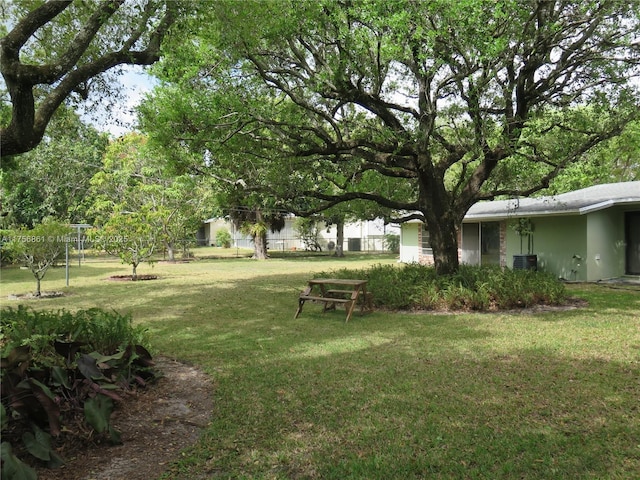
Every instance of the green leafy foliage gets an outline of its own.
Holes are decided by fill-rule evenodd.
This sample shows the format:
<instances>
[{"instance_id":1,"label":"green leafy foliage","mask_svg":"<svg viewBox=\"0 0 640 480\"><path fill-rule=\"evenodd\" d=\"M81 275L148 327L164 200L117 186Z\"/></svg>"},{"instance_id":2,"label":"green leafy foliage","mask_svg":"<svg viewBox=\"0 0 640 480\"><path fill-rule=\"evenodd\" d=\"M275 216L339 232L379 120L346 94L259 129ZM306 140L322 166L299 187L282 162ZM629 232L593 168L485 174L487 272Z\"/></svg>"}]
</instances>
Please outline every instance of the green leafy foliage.
<instances>
[{"instance_id":1,"label":"green leafy foliage","mask_svg":"<svg viewBox=\"0 0 640 480\"><path fill-rule=\"evenodd\" d=\"M105 395L97 395L96 397L88 399L84 405L84 412L86 420L98 433L108 432L110 437L110 441L115 444L121 443L120 433L113 428L110 422L110 419L114 406L113 400Z\"/></svg>"},{"instance_id":2,"label":"green leafy foliage","mask_svg":"<svg viewBox=\"0 0 640 480\"><path fill-rule=\"evenodd\" d=\"M37 425L33 425L33 432L25 432L22 437L23 442L29 453L35 457L46 462L50 468L55 468L62 465L64 462L56 453L51 444L51 435L41 429Z\"/></svg>"},{"instance_id":3,"label":"green leafy foliage","mask_svg":"<svg viewBox=\"0 0 640 480\"><path fill-rule=\"evenodd\" d=\"M329 276L341 278L363 278L368 280L367 290L373 294L374 302L378 307L403 310L415 309L465 311L487 311L528 307L539 304L560 304L566 297L565 286L552 275L530 270L513 270L490 266L478 267L462 265L457 273L450 275L437 275L433 267L416 264L409 264L401 268L391 265L377 265L365 270L355 270L343 269L332 273L322 272L317 277Z\"/></svg>"},{"instance_id":4,"label":"green leafy foliage","mask_svg":"<svg viewBox=\"0 0 640 480\"><path fill-rule=\"evenodd\" d=\"M385 248L389 251L395 253L399 253L400 249L400 235L396 234L387 234L384 236L384 240Z\"/></svg>"},{"instance_id":5,"label":"green leafy foliage","mask_svg":"<svg viewBox=\"0 0 640 480\"><path fill-rule=\"evenodd\" d=\"M86 423L98 434L105 434L111 443L120 443L120 434L111 425L110 418L116 404L122 400L119 391L145 385L154 375L150 353L142 344L146 342L146 333L142 328L133 326L131 316L95 309L73 313L66 311L34 311L20 305L17 309L8 308L3 310L0 319L3 335L0 344L2 367L1 387L3 438L9 438L11 443L3 444L3 472L5 459L18 476L30 472L12 453L18 439L22 441L22 453L27 452L52 468L61 465L63 461L56 455L51 439L60 437L64 431L73 431L74 417L83 417Z\"/></svg>"},{"instance_id":6,"label":"green leafy foliage","mask_svg":"<svg viewBox=\"0 0 640 480\"><path fill-rule=\"evenodd\" d=\"M322 249L319 243L318 239L320 231L319 230L320 226L317 218L309 217L305 218L301 217L295 218L294 227L297 235L302 241L305 246L305 250L316 251L321 251Z\"/></svg>"},{"instance_id":7,"label":"green leafy foliage","mask_svg":"<svg viewBox=\"0 0 640 480\"><path fill-rule=\"evenodd\" d=\"M180 152L179 166L217 176L231 197L268 199L272 206L312 214L345 203L353 213L353 201L373 202L407 220L417 218L427 221L437 270L445 274L455 273L459 266L456 230L472 204L500 196L530 196L545 189L570 164L581 164L594 148L616 137L638 117L637 48L635 44L640 18L633 2L545 2L474 0L452 1L342 1L304 2L293 8L288 0L201 3L202 23L183 32L197 35L197 41L167 43L168 55L156 71L165 81L142 107L142 127L168 150Z\"/></svg>"},{"instance_id":8,"label":"green leafy foliage","mask_svg":"<svg viewBox=\"0 0 640 480\"><path fill-rule=\"evenodd\" d=\"M0 445L0 455L2 462L2 480L36 480L37 476L36 471L31 467L22 462L13 452L10 442L2 442Z\"/></svg>"},{"instance_id":9,"label":"green leafy foliage","mask_svg":"<svg viewBox=\"0 0 640 480\"><path fill-rule=\"evenodd\" d=\"M24 352L22 357L17 359L18 362L24 361L25 356L30 355L32 362L60 364L54 360L58 356L70 361L80 349L91 351L99 351L105 354L113 354L129 345L143 344L147 342L146 331L143 327L134 325L131 315L122 315L116 312L94 308L72 312L64 310L52 311L45 310L41 311L35 310L20 305L16 308L3 308L0 318L3 336L0 352L4 358L21 349L30 348L30 353ZM58 353L57 350L62 351L64 345L68 350L64 353Z\"/></svg>"},{"instance_id":10,"label":"green leafy foliage","mask_svg":"<svg viewBox=\"0 0 640 480\"><path fill-rule=\"evenodd\" d=\"M3 198L2 209L8 224L18 226L22 225L31 228L50 217L70 223L92 223L93 219L88 216L90 179L99 170L107 143L107 134L100 133L94 128L83 123L78 115L68 108L60 106L49 127L46 141L31 151L19 156L19 167L11 162L3 162L0 172L0 186Z\"/></svg>"},{"instance_id":11,"label":"green leafy foliage","mask_svg":"<svg viewBox=\"0 0 640 480\"><path fill-rule=\"evenodd\" d=\"M174 250L183 245L183 254L187 254L188 238L194 238L203 217L211 214L208 200L210 196L205 179L186 174L175 176L175 169L169 166L165 155L149 147L146 137L133 133L112 142L107 149L102 168L91 178L93 201L92 212L97 216L96 220L103 230L98 235L101 240L99 244L109 252L120 256L123 261L136 267L136 257L146 257L147 252L152 254L156 246L162 245L168 253L169 260L174 260Z\"/></svg>"},{"instance_id":12,"label":"green leafy foliage","mask_svg":"<svg viewBox=\"0 0 640 480\"><path fill-rule=\"evenodd\" d=\"M119 65L150 65L158 60L163 40L173 24L184 12L179 1L155 1L99 3L93 2L45 2L26 0L16 0L3 3L0 13L3 34L0 43L3 61L0 67L6 89L11 95L5 93L0 101L0 137L2 142L1 159L29 151L42 141L48 124L53 115L62 104L73 105L91 98L86 107L98 117L110 110L96 107L118 91L116 77Z\"/></svg>"},{"instance_id":13,"label":"green leafy foliage","mask_svg":"<svg viewBox=\"0 0 640 480\"><path fill-rule=\"evenodd\" d=\"M216 244L221 247L226 248L230 248L232 239L230 232L225 228L220 228L216 233Z\"/></svg>"},{"instance_id":14,"label":"green leafy foliage","mask_svg":"<svg viewBox=\"0 0 640 480\"><path fill-rule=\"evenodd\" d=\"M3 247L14 260L23 262L29 269L36 280L36 287L35 296L41 296L41 281L49 269L65 251L65 246L71 232L70 227L55 221L49 221L38 225L30 229L17 229L9 233L8 241Z\"/></svg>"}]
</instances>

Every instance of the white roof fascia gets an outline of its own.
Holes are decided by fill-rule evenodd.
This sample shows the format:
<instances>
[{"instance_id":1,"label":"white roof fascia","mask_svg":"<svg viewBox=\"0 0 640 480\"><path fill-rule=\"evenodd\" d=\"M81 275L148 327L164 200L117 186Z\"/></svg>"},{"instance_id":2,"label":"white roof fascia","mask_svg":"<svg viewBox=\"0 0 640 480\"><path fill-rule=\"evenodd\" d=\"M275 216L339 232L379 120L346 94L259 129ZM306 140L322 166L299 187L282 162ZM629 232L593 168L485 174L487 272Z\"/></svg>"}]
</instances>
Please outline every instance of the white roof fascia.
<instances>
[{"instance_id":1,"label":"white roof fascia","mask_svg":"<svg viewBox=\"0 0 640 480\"><path fill-rule=\"evenodd\" d=\"M613 200L607 200L605 201L586 206L579 209L579 214L582 215L608 208L618 203Z\"/></svg>"},{"instance_id":2,"label":"white roof fascia","mask_svg":"<svg viewBox=\"0 0 640 480\"><path fill-rule=\"evenodd\" d=\"M634 198L629 198L625 199L608 200L595 204L583 207L578 211L581 215L612 207L613 206L631 204L637 204L639 203L638 199Z\"/></svg>"},{"instance_id":3,"label":"white roof fascia","mask_svg":"<svg viewBox=\"0 0 640 480\"><path fill-rule=\"evenodd\" d=\"M463 224L472 221L492 221L507 220L517 218L528 218L543 217L551 215L558 216L574 215L580 212L576 210L543 210L545 211L526 212L510 213L506 214L502 213L490 214L484 214L466 215L463 220Z\"/></svg>"}]
</instances>

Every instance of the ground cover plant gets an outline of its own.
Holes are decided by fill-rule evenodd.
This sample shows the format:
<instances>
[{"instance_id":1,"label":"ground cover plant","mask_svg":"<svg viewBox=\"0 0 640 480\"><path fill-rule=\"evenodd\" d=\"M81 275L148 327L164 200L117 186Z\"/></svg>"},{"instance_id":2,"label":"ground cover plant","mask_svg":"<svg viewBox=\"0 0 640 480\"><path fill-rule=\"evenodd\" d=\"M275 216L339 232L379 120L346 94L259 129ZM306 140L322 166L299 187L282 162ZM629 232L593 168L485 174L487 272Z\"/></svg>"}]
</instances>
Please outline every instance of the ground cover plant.
<instances>
[{"instance_id":1,"label":"ground cover plant","mask_svg":"<svg viewBox=\"0 0 640 480\"><path fill-rule=\"evenodd\" d=\"M474 310L479 311L502 310L527 307L540 304L557 305L566 300L566 290L564 284L551 274L529 270L519 270L503 269L497 266L461 266L457 273L449 275L437 275L434 267L417 264L401 266L379 264L368 268L357 270L346 268L335 271L317 273L316 277L360 278L368 280L367 290L372 294L374 304L380 308L391 309L416 309L458 311Z\"/></svg>"},{"instance_id":2,"label":"ground cover plant","mask_svg":"<svg viewBox=\"0 0 640 480\"><path fill-rule=\"evenodd\" d=\"M535 313L527 309L505 312L394 312L378 310L364 315L356 314L345 324L343 311L323 313L320 305L309 304L298 319L293 320L298 295L308 279L322 272L357 271L396 265L396 258L351 255L346 258L301 255L258 262L239 257L174 264L159 262L152 268L159 280L125 285L105 279L124 270L118 262L94 260L72 270L71 287L64 287L64 272L51 271L51 288L65 291L66 297L30 301L38 309L86 309L96 305L113 306L149 331L152 355L161 353L202 367L216 382L210 423L199 441L168 468L162 479L218 478L309 479L491 478L495 479L636 478L640 467L640 417L638 410L640 367L640 290L631 286L599 285L567 285L567 295L588 301L583 308ZM3 269L1 306L28 303L5 296L31 288L24 271Z\"/></svg>"},{"instance_id":3,"label":"ground cover plant","mask_svg":"<svg viewBox=\"0 0 640 480\"><path fill-rule=\"evenodd\" d=\"M10 307L4 308L1 314L0 355L2 363L1 387L2 451L3 479L36 479L35 470L27 464L45 464L51 468L58 468L65 460L58 455L52 437L59 440L62 434L76 442L99 441L102 435L111 443L120 443L120 433L112 427L110 419L115 403L122 400L121 393L131 390L133 386L145 386L148 380L154 376L150 353L144 348L145 334L141 325L133 327L131 317L95 308L72 313L64 310L55 311L36 311L19 304L15 309Z\"/></svg>"}]
</instances>

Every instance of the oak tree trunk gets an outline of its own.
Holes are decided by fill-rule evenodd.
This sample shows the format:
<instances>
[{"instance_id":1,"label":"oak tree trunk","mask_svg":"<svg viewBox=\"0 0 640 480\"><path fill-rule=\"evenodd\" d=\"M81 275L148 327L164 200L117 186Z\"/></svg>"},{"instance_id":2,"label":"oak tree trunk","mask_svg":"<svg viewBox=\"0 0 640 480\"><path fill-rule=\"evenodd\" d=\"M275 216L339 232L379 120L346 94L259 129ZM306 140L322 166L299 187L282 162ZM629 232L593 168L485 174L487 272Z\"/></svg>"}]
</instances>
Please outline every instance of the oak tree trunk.
<instances>
[{"instance_id":1,"label":"oak tree trunk","mask_svg":"<svg viewBox=\"0 0 640 480\"><path fill-rule=\"evenodd\" d=\"M433 253L435 270L438 275L449 275L455 273L459 267L457 232L458 225L452 222L435 222L427 226L430 234L430 240Z\"/></svg>"},{"instance_id":2,"label":"oak tree trunk","mask_svg":"<svg viewBox=\"0 0 640 480\"><path fill-rule=\"evenodd\" d=\"M449 275L457 272L459 267L458 246L458 230L466 212L462 204L456 204L453 198L444 187L444 179L439 176L434 169L429 169L430 164L424 161L422 165L428 165L426 172L421 178L423 182L420 186L420 198L421 210L425 219L434 260L435 271L439 275Z\"/></svg>"}]
</instances>

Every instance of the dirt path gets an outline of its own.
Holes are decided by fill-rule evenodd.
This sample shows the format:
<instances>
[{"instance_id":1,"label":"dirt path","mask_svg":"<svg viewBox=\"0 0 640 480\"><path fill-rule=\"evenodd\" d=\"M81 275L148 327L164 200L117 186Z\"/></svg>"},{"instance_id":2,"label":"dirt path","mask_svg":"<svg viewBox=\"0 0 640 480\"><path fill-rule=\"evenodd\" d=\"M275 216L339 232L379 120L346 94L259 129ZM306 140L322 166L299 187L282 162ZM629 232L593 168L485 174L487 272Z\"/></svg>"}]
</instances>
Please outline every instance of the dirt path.
<instances>
[{"instance_id":1,"label":"dirt path","mask_svg":"<svg viewBox=\"0 0 640 480\"><path fill-rule=\"evenodd\" d=\"M38 479L44 480L153 480L166 471L168 464L177 459L181 450L195 443L210 419L213 406L213 383L210 377L193 367L165 358L155 358L157 368L164 376L155 384L131 398L114 413L112 419L115 429L121 432L123 444L117 446L93 445L82 451L64 451L60 452L67 462L62 468L50 470L41 468L38 472Z\"/></svg>"}]
</instances>

